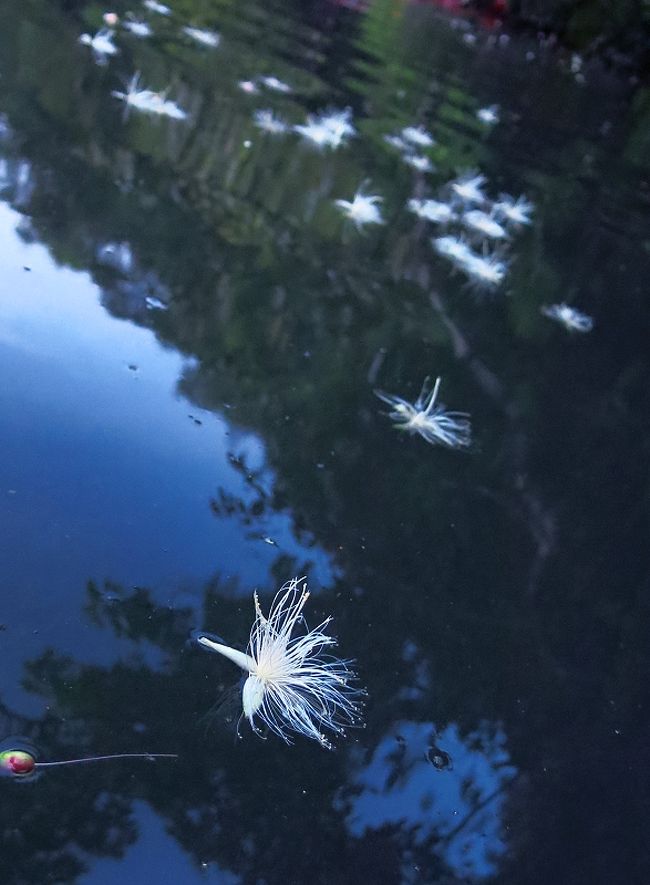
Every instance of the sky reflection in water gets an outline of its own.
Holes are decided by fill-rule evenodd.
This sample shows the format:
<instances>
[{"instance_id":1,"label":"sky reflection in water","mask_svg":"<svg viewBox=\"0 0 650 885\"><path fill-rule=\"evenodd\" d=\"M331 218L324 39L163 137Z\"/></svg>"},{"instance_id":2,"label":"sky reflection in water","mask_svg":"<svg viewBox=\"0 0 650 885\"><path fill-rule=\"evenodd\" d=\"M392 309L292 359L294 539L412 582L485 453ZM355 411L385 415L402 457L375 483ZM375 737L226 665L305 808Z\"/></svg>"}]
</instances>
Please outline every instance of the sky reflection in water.
<instances>
[{"instance_id":1,"label":"sky reflection in water","mask_svg":"<svg viewBox=\"0 0 650 885\"><path fill-rule=\"evenodd\" d=\"M639 675L647 666L647 564L629 551L646 544L640 509L649 436L642 392L647 373L646 287L650 261L647 221L647 93L591 64L572 74L570 56L523 37L505 42L423 8L377 0L363 16L334 6L175 3L172 17L151 16L153 39L118 34L119 55L100 67L77 37L100 26L100 9L80 4L75 14L36 0L27 7L9 2L0 14L0 256L4 274L0 307L0 522L4 595L0 711L4 734L27 734L49 759L122 751L179 752L179 762L52 770L31 785L2 782L0 881L9 883L142 881L205 882L584 882L643 881L645 836L623 821L643 820L648 724ZM355 657L369 692L366 729L352 732L334 753L236 732L238 687L229 663L199 653L185 641L197 626L243 648L253 616L252 588L267 599L286 578L305 571L314 592L306 615L311 626L330 613L343 656ZM486 174L490 195L525 194L534 204L533 225L513 235L506 284L489 297L477 297L430 247L436 229L406 210L408 199L441 198L443 184L470 168ZM425 375L442 376L449 401L470 412L477 442L471 455L429 449L420 438L401 439L381 414L372 387L401 391L413 401ZM259 132L253 112L268 107L294 127L319 110L351 106L358 134L338 150L320 150L292 133ZM188 120L157 119L125 110L112 96L136 71L188 111ZM420 123L438 142L425 151L438 171L417 174L383 138ZM566 299L595 316L594 332L576 341L541 315L540 306ZM358 231L335 208L366 182L366 194L381 194L384 224ZM187 22L221 34L217 49L195 47L178 32ZM499 122L486 129L476 111L499 105ZM263 83L264 74L291 84L290 94ZM432 765L432 747L452 763Z\"/></svg>"}]
</instances>

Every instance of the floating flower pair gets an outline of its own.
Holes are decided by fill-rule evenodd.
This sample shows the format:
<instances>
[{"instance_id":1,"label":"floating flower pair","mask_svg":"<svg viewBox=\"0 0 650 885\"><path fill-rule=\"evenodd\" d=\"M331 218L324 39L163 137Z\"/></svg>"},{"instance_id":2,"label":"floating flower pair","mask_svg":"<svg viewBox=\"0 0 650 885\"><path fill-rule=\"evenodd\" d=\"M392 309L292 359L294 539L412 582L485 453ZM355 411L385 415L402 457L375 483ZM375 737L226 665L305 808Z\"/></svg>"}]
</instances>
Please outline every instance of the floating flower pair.
<instances>
[{"instance_id":1,"label":"floating flower pair","mask_svg":"<svg viewBox=\"0 0 650 885\"><path fill-rule=\"evenodd\" d=\"M332 744L323 729L341 735L346 726L360 725L359 700L363 692L350 684L356 679L349 662L321 653L322 649L336 645L336 640L324 632L331 619L327 619L314 629L308 631L302 611L310 595L303 578L294 578L282 587L271 604L268 618L263 613L256 593L254 597L256 617L251 630L247 653L236 650L200 633L196 637L199 645L224 656L248 673L242 692L243 715L247 718L253 730L258 733L255 716L289 744L291 731L313 739L330 750ZM294 635L300 626L305 629Z\"/></svg>"}]
</instances>

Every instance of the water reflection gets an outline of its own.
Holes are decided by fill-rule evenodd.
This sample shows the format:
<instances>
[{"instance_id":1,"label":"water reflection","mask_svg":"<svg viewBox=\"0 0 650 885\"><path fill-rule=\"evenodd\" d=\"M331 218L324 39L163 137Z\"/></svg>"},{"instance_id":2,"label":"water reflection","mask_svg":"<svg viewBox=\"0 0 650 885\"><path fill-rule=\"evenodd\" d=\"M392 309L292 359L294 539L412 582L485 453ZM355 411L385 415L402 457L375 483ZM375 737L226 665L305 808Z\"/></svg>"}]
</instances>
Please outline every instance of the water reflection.
<instances>
[{"instance_id":1,"label":"water reflection","mask_svg":"<svg viewBox=\"0 0 650 885\"><path fill-rule=\"evenodd\" d=\"M458 29L426 8L376 0L362 17L334 8L176 1L172 20L152 19L155 39L120 38L120 55L99 68L77 37L100 26L95 6L68 14L52 3L4 4L0 17L0 231L4 272L0 324L0 401L2 573L9 597L1 640L5 732L29 735L50 756L148 748L182 753L178 768L52 773L3 802L3 882L100 881L120 869L137 880L144 848L175 870L175 880L211 875L245 882L452 881L490 877L501 882L642 881L642 836L629 821L643 821L647 722L639 674L648 666L642 508L648 431L643 392L647 370L647 94L595 66L580 84L553 51L523 40L497 41L476 28ZM231 689L229 668L212 672L184 644L196 626L245 640L252 587L264 593L303 569L322 590L313 602L335 618L341 647L359 660L370 698L367 729L324 760L317 747L236 737L227 716L207 730L202 718ZM429 200L456 174L471 167L487 175L492 193L524 193L535 204L534 223L517 238L506 286L498 299L478 303L430 247L430 222L407 212L408 200ZM465 459L397 437L378 413L371 387L400 391L412 401L425 374L441 375L473 419L477 451ZM336 150L316 151L291 132L272 139L256 127L254 111L267 108L294 127L312 113L351 106L358 134ZM154 91L169 88L188 120L127 116L112 96L139 70ZM382 197L383 226L348 237L333 200L352 196L365 178ZM597 317L594 332L578 342L553 333L539 306L567 299ZM438 172L413 171L384 138L411 126L430 131L438 143L421 147ZM194 47L177 32L181 20L222 35L215 52ZM497 103L500 120L488 129L476 113Z\"/></svg>"},{"instance_id":2,"label":"water reflection","mask_svg":"<svg viewBox=\"0 0 650 885\"><path fill-rule=\"evenodd\" d=\"M402 721L396 723L380 741L368 763L359 766L350 779L353 796L347 816L348 827L354 836L360 837L369 831L398 826L411 834L412 845L416 850L423 844L459 877L468 877L472 880L487 878L499 869L499 860L508 846L504 839L502 809L506 789L516 774L506 750L506 736L501 728L482 722L474 732L462 737L456 724L449 724L437 734L432 723ZM454 765L430 764L433 740L445 747L444 754L454 759ZM406 866L401 873L401 881L418 881ZM430 870L421 870L425 877L430 877Z\"/></svg>"}]
</instances>

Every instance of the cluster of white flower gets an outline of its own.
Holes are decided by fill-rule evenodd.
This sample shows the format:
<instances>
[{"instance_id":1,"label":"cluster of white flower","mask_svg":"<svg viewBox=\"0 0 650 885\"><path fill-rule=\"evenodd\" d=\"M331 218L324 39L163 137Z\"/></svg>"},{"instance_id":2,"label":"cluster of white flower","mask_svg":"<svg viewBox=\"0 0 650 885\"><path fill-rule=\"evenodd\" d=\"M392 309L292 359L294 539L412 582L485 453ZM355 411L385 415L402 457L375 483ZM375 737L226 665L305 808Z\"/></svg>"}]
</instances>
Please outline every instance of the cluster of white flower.
<instances>
[{"instance_id":1,"label":"cluster of white flower","mask_svg":"<svg viewBox=\"0 0 650 885\"><path fill-rule=\"evenodd\" d=\"M407 207L420 217L438 224L449 225L455 222L463 230L432 238L432 244L436 252L447 259L478 287L495 288L505 279L508 266L503 250L493 247L506 244L518 228L531 223L532 204L523 196L516 199L505 194L495 201L490 201L485 191L486 179L481 173L469 172L449 182L444 189L448 196L447 201L425 200L410 200Z\"/></svg>"}]
</instances>

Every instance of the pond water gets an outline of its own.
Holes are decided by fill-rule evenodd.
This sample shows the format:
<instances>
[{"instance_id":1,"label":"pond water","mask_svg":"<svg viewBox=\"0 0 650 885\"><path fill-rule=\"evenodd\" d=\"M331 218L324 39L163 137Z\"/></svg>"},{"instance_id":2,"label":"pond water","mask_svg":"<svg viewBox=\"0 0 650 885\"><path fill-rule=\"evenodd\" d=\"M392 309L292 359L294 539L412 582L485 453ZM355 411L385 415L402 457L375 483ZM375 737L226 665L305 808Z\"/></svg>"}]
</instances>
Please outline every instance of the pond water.
<instances>
[{"instance_id":1,"label":"pond water","mask_svg":"<svg viewBox=\"0 0 650 885\"><path fill-rule=\"evenodd\" d=\"M103 8L95 4L5 0L0 10L0 444L1 614L0 738L27 735L47 761L114 753L175 753L177 761L120 760L45 771L30 781L1 780L1 883L337 883L640 883L649 881L648 534L648 284L650 269L650 92L643 85L528 35L508 34L489 19L454 18L432 5L376 0L363 11L327 3L173 0L171 16L141 8L153 34L142 38L123 28L128 7L116 2L115 55L99 56L78 39L101 28ZM306 574L312 593L305 613L311 626L330 616L341 656L353 659L367 694L363 728L350 730L331 753L299 736L291 746L236 722L242 707L236 667L187 641L200 628L245 649L257 590L265 609L283 581ZM432 248L431 237L457 236L461 221L442 227L409 212L407 200L449 197L449 182L470 169L485 175L484 193L522 195L533 204L530 225L509 226L499 285L478 287ZM442 402L471 414L473 445L458 452L394 430L375 388L414 402L425 377L442 377ZM348 108L355 133L321 149L295 130L310 114ZM162 92L174 116L146 112L117 98L138 71L140 88ZM383 223L355 225L334 201L351 200L360 187L376 196ZM541 309L564 301L594 318L592 331L570 333ZM409 126L424 127L436 143L407 149L385 141ZM288 129L272 134L256 125L254 112L269 109ZM188 25L220 34L216 48L181 32ZM492 253L466 230L476 260ZM483 122L477 111L494 106L497 121ZM427 157L426 172L404 160Z\"/></svg>"}]
</instances>

